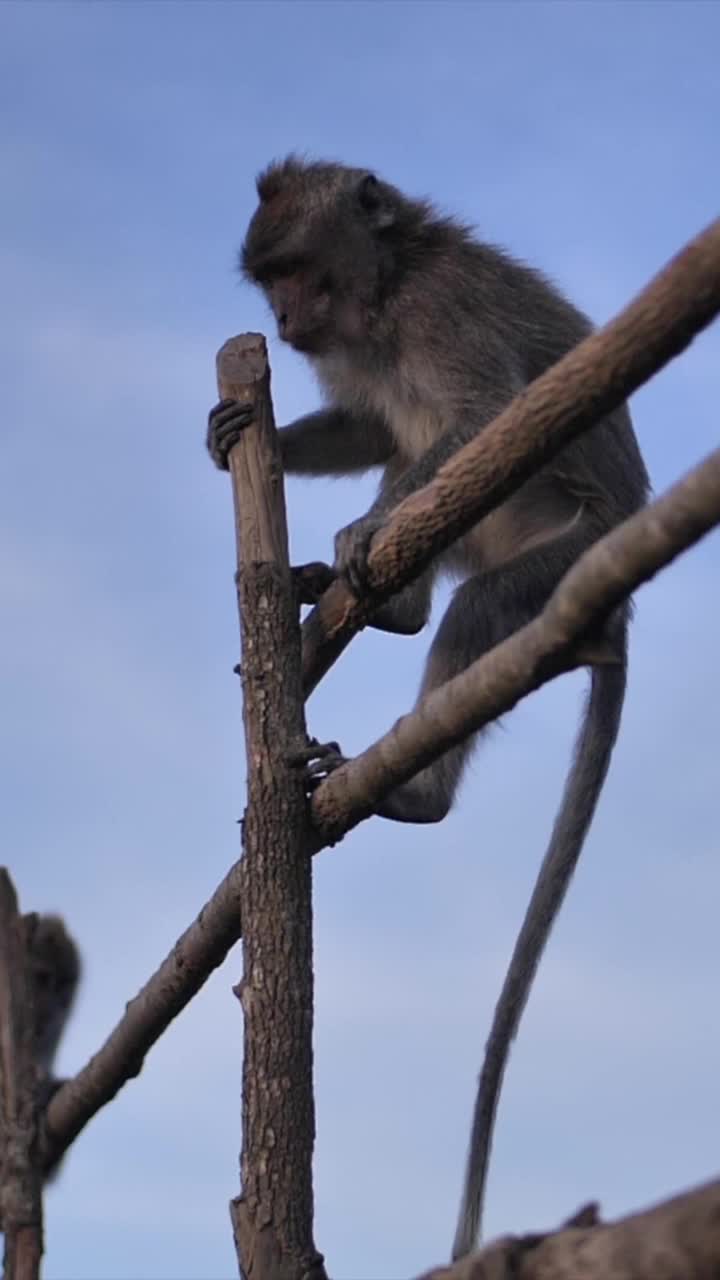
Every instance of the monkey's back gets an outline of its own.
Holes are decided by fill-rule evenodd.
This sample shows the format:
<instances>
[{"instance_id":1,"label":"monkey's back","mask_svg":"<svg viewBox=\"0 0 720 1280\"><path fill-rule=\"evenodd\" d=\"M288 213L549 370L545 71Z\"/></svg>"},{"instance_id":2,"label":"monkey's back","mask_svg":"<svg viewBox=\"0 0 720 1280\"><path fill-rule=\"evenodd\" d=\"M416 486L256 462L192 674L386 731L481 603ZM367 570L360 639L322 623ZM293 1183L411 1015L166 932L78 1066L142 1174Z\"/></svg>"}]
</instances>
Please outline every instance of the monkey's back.
<instances>
[{"instance_id":1,"label":"monkey's back","mask_svg":"<svg viewBox=\"0 0 720 1280\"><path fill-rule=\"evenodd\" d=\"M462 226L449 219L433 219L423 225L412 250L397 266L393 286L373 317L364 340L353 347L343 346L312 361L330 400L354 412L381 417L395 437L400 465L416 465L441 437L455 438L457 448L475 435L526 386L553 365L593 330L590 321L541 273L494 246L478 241ZM598 536L638 509L646 500L649 482L625 404L568 445L512 499L516 517L511 540L501 528L506 512L488 517L489 525L460 542L451 559L490 562L481 545L493 531L493 560L501 544L514 554L523 528L532 542L537 501L551 497L555 508L570 520L581 505L594 522Z\"/></svg>"},{"instance_id":2,"label":"monkey's back","mask_svg":"<svg viewBox=\"0 0 720 1280\"><path fill-rule=\"evenodd\" d=\"M400 313L397 367L413 390L404 396L406 414L413 398L439 431L470 416L487 395L503 398L505 403L569 352L594 330L590 321L541 272L522 263L500 249L473 239L464 229L450 225L444 248L427 258L423 270L407 275ZM540 485L551 481L594 512L600 533L635 512L647 500L649 480L625 403L570 443L540 474Z\"/></svg>"}]
</instances>

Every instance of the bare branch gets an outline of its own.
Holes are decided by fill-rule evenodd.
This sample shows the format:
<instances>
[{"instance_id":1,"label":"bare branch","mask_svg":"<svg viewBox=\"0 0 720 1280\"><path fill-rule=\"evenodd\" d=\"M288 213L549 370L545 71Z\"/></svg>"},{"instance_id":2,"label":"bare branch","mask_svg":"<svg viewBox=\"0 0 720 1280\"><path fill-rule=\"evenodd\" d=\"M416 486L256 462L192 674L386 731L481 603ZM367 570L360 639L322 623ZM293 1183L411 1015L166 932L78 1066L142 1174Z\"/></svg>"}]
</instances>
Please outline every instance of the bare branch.
<instances>
[{"instance_id":1,"label":"bare branch","mask_svg":"<svg viewBox=\"0 0 720 1280\"><path fill-rule=\"evenodd\" d=\"M312 814L323 843L333 843L374 810L381 797L472 732L511 709L523 697L562 671L572 667L572 648L585 632L645 581L720 522L720 453L718 449L659 499L623 523L585 552L563 579L538 617L470 666L465 671L426 697L417 709L400 719L384 737L327 778L313 795Z\"/></svg>"},{"instance_id":2,"label":"bare branch","mask_svg":"<svg viewBox=\"0 0 720 1280\"><path fill-rule=\"evenodd\" d=\"M556 455L565 444L623 402L639 386L683 349L720 311L720 218L687 245L613 321L587 338L524 391L477 438L460 450L441 468L433 481L400 504L374 539L368 563L374 606L410 580L440 551L517 489L540 465ZM358 601L340 579L332 585L303 624L303 681L308 696L354 635L368 620L369 600Z\"/></svg>"},{"instance_id":3,"label":"bare branch","mask_svg":"<svg viewBox=\"0 0 720 1280\"><path fill-rule=\"evenodd\" d=\"M244 825L244 857L241 865L244 976L237 990L245 1016L242 1109L241 1195L232 1202L231 1215L241 1273L250 1280L325 1280L324 1264L313 1243L312 1159L315 1131L312 1055L313 995L311 865L307 805L301 776L290 759L306 741L301 675L298 607L290 573L281 460L273 416L265 340L259 335L248 335L227 342L217 356L219 396L254 404L253 421L230 454L238 554L237 588L242 642L243 713L248 767L248 804Z\"/></svg>"},{"instance_id":4,"label":"bare branch","mask_svg":"<svg viewBox=\"0 0 720 1280\"><path fill-rule=\"evenodd\" d=\"M629 1216L613 1224L601 1223L585 1227L570 1226L553 1233L501 1238L474 1255L455 1264L428 1272L421 1280L679 1280L716 1280L720 1272L720 1180L666 1202L650 1210Z\"/></svg>"},{"instance_id":5,"label":"bare branch","mask_svg":"<svg viewBox=\"0 0 720 1280\"><path fill-rule=\"evenodd\" d=\"M147 1052L220 964L241 934L240 904L241 876L239 861L230 870L191 926L183 933L165 959L134 999L127 1004L125 1013L103 1045L80 1072L62 1085L50 1102L46 1115L43 1149L43 1169L51 1166L97 1112L112 1099L127 1081L139 1075Z\"/></svg>"},{"instance_id":6,"label":"bare branch","mask_svg":"<svg viewBox=\"0 0 720 1280\"><path fill-rule=\"evenodd\" d=\"M35 1060L35 1031L33 993L27 956L27 933L33 927L36 917L31 916L24 920L19 915L16 893L7 871L0 868L0 1219L5 1240L3 1280L38 1280L43 1249L42 1181L35 1143L38 1081Z\"/></svg>"}]
</instances>

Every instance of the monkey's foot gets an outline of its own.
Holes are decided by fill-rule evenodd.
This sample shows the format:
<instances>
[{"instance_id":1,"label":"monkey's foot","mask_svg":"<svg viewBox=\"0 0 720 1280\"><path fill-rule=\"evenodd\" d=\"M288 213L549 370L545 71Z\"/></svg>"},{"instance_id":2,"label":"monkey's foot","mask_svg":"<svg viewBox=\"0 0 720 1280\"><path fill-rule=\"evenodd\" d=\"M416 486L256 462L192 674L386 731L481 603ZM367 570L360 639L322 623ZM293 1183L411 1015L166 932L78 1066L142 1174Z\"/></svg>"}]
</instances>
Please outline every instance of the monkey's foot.
<instances>
[{"instance_id":1,"label":"monkey's foot","mask_svg":"<svg viewBox=\"0 0 720 1280\"><path fill-rule=\"evenodd\" d=\"M229 470L228 458L233 447L239 440L243 432L251 423L254 417L255 407L252 403L243 403L233 400L222 400L209 413L206 443L208 452L219 469Z\"/></svg>"},{"instance_id":2,"label":"monkey's foot","mask_svg":"<svg viewBox=\"0 0 720 1280\"><path fill-rule=\"evenodd\" d=\"M310 739L307 746L292 753L290 760L291 765L301 768L307 792L311 794L320 785L322 781L338 768L347 762L348 758L343 755L337 742L332 742L321 744L315 739Z\"/></svg>"},{"instance_id":3,"label":"monkey's foot","mask_svg":"<svg viewBox=\"0 0 720 1280\"><path fill-rule=\"evenodd\" d=\"M315 605L327 589L336 579L336 573L332 568L323 562L311 562L307 564L292 567L291 571L299 604Z\"/></svg>"}]
</instances>

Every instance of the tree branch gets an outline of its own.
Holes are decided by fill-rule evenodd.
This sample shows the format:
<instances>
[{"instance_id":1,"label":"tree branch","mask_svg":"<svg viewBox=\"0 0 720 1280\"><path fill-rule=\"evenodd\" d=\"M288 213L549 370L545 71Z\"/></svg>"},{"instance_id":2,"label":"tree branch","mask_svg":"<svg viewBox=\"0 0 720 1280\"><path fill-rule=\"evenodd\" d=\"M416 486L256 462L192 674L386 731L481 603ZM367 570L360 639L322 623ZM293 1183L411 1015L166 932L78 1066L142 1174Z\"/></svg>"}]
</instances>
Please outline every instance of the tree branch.
<instances>
[{"instance_id":1,"label":"tree branch","mask_svg":"<svg viewBox=\"0 0 720 1280\"><path fill-rule=\"evenodd\" d=\"M43 1249L42 1182L35 1144L38 1082L35 1058L35 1031L33 993L27 957L27 933L33 927L36 917L31 916L24 920L19 915L16 893L6 869L0 869L0 1219L5 1241L3 1280L38 1280Z\"/></svg>"},{"instance_id":2,"label":"tree branch","mask_svg":"<svg viewBox=\"0 0 720 1280\"><path fill-rule=\"evenodd\" d=\"M720 522L720 453L718 449L660 498L618 526L584 553L562 580L539 615L460 674L428 695L416 710L401 718L385 736L323 781L312 799L312 815L322 844L333 843L374 810L382 796L471 733L511 709L523 697L572 665L572 651L577 641L640 585Z\"/></svg>"},{"instance_id":3,"label":"tree branch","mask_svg":"<svg viewBox=\"0 0 720 1280\"><path fill-rule=\"evenodd\" d=\"M568 441L597 423L673 357L680 353L720 311L720 218L684 248L612 322L592 334L520 394L480 435L456 453L438 472L433 481L398 505L373 540L368 564L373 606L385 599L420 572L431 559L518 488L539 466L557 454ZM303 623L303 682L308 696L369 616L370 600L357 600L343 581L336 580Z\"/></svg>"},{"instance_id":4,"label":"tree branch","mask_svg":"<svg viewBox=\"0 0 720 1280\"><path fill-rule=\"evenodd\" d=\"M182 934L160 966L126 1007L126 1011L106 1041L81 1071L62 1085L49 1103L42 1135L42 1167L48 1170L97 1112L114 1097L127 1081L139 1075L146 1054L172 1021L200 989L214 970L223 963L230 949L240 937L241 863L236 862L190 927Z\"/></svg>"},{"instance_id":5,"label":"tree branch","mask_svg":"<svg viewBox=\"0 0 720 1280\"><path fill-rule=\"evenodd\" d=\"M323 1260L314 1247L312 1166L315 1126L312 1060L313 990L311 868L308 813L302 776L290 761L306 741L301 675L298 607L290 573L281 459L273 415L265 340L259 335L248 335L228 341L217 355L219 397L254 404L253 422L230 453L238 558L237 586L242 646L243 715L248 769L248 803L244 823L244 856L240 870L243 911L243 979L236 991L245 1014L242 1107L241 1195L230 1206L241 1274L251 1280L325 1280Z\"/></svg>"},{"instance_id":6,"label":"tree branch","mask_svg":"<svg viewBox=\"0 0 720 1280\"><path fill-rule=\"evenodd\" d=\"M569 1226L553 1233L501 1238L462 1262L428 1272L421 1280L679 1280L716 1280L720 1272L720 1181L716 1181L643 1212L626 1217L613 1224L599 1223L585 1227Z\"/></svg>"}]
</instances>

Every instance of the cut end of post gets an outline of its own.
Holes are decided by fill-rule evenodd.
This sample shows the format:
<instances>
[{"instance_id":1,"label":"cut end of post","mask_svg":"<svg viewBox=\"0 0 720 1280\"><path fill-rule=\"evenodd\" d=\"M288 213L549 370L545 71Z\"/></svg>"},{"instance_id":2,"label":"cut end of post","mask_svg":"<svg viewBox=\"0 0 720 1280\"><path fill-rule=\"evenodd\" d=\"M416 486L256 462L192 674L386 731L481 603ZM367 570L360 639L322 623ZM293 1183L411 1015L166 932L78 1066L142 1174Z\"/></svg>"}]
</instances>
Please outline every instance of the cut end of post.
<instances>
[{"instance_id":1,"label":"cut end of post","mask_svg":"<svg viewBox=\"0 0 720 1280\"><path fill-rule=\"evenodd\" d=\"M218 387L222 399L237 398L238 389L250 386L267 376L269 367L266 341L264 335L257 333L248 333L228 339L219 350L216 357L216 367Z\"/></svg>"}]
</instances>

